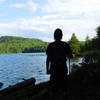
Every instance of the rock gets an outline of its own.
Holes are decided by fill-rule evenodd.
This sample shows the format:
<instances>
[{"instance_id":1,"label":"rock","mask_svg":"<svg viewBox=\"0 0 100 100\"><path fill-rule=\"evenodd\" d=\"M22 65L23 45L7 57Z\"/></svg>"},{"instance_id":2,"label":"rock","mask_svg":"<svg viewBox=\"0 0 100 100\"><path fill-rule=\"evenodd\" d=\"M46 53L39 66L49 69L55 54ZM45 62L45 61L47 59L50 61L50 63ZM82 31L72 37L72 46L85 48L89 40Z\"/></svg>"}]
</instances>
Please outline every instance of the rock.
<instances>
[{"instance_id":1,"label":"rock","mask_svg":"<svg viewBox=\"0 0 100 100\"><path fill-rule=\"evenodd\" d=\"M0 82L0 89L3 85L4 84Z\"/></svg>"},{"instance_id":2,"label":"rock","mask_svg":"<svg viewBox=\"0 0 100 100\"><path fill-rule=\"evenodd\" d=\"M35 86L35 78L32 78L28 79L19 83L15 84L17 85L11 86L9 87L0 91L0 94L8 94L19 90L25 87L27 87L31 85Z\"/></svg>"},{"instance_id":3,"label":"rock","mask_svg":"<svg viewBox=\"0 0 100 100\"><path fill-rule=\"evenodd\" d=\"M22 82L15 85L7 88L0 91L0 100L20 100L21 98L24 99L25 98L25 100L26 100L26 98L30 98L36 95L37 98L37 94L41 94L39 96L44 94L45 92L46 91L42 92L42 91L46 89L47 86L48 88L49 82L49 81L38 84L37 85L33 84L33 82L34 78L30 78L32 79L25 80L24 83ZM26 84L28 85L25 85Z\"/></svg>"}]
</instances>

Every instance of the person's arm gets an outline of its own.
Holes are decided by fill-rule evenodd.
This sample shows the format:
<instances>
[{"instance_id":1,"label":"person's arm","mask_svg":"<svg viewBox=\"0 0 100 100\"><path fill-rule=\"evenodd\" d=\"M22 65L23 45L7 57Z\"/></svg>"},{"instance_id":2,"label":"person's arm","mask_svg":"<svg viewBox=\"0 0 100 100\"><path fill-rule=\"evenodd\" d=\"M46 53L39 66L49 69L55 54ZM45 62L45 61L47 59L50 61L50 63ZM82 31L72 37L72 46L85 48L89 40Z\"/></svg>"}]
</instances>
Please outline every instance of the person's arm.
<instances>
[{"instance_id":1,"label":"person's arm","mask_svg":"<svg viewBox=\"0 0 100 100\"><path fill-rule=\"evenodd\" d=\"M68 46L68 58L71 59L73 58L72 53L72 51L69 45Z\"/></svg>"},{"instance_id":2,"label":"person's arm","mask_svg":"<svg viewBox=\"0 0 100 100\"><path fill-rule=\"evenodd\" d=\"M68 71L69 75L71 71L70 66L70 59L74 58L72 56L72 51L69 45L67 43L67 47L66 45L67 49L66 47L68 61L69 65L69 73Z\"/></svg>"},{"instance_id":3,"label":"person's arm","mask_svg":"<svg viewBox=\"0 0 100 100\"><path fill-rule=\"evenodd\" d=\"M50 74L49 68L50 64L50 60L49 56L47 56L46 63L46 73L49 74Z\"/></svg>"}]
</instances>

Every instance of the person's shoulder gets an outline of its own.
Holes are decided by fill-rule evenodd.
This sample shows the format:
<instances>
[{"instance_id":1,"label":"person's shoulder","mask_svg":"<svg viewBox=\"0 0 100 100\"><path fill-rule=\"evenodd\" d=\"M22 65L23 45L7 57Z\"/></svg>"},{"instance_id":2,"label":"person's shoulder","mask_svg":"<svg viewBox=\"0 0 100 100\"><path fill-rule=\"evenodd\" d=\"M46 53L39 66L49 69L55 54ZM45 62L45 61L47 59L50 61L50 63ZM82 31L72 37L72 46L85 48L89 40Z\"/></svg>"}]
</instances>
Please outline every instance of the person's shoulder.
<instances>
[{"instance_id":1,"label":"person's shoulder","mask_svg":"<svg viewBox=\"0 0 100 100\"><path fill-rule=\"evenodd\" d=\"M52 50L54 43L55 42L51 42L51 44L50 42L47 48L46 53L47 55L51 55Z\"/></svg>"},{"instance_id":2,"label":"person's shoulder","mask_svg":"<svg viewBox=\"0 0 100 100\"><path fill-rule=\"evenodd\" d=\"M54 42L50 42L52 43L49 43L48 48L52 48L54 44Z\"/></svg>"},{"instance_id":3,"label":"person's shoulder","mask_svg":"<svg viewBox=\"0 0 100 100\"><path fill-rule=\"evenodd\" d=\"M50 45L47 46L51 46L55 44L55 41L48 44Z\"/></svg>"}]
</instances>

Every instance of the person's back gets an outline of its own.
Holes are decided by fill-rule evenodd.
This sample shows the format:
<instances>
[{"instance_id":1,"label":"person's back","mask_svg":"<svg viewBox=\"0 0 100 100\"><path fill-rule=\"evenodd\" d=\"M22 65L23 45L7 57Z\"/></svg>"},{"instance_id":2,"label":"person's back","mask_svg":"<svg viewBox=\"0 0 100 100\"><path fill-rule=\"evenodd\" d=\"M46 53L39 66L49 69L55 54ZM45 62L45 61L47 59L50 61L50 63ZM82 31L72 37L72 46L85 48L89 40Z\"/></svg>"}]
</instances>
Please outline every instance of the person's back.
<instances>
[{"instance_id":1,"label":"person's back","mask_svg":"<svg viewBox=\"0 0 100 100\"><path fill-rule=\"evenodd\" d=\"M56 29L54 33L54 37L55 41L49 44L49 47L48 45L46 53L47 55L47 60L46 65L47 63L46 67L47 65L47 74L51 74L50 79L53 83L58 83L56 84L60 83L64 83L66 79L67 75L67 66L66 62L67 60L66 58L67 56L70 57L72 56L71 50L69 45L65 42L61 41L62 37L62 31L60 29Z\"/></svg>"},{"instance_id":2,"label":"person's back","mask_svg":"<svg viewBox=\"0 0 100 100\"><path fill-rule=\"evenodd\" d=\"M50 43L47 50L47 54L49 55L51 63L50 70L51 74L56 73L66 72L67 74L67 69L66 64L67 58L66 57L70 51L69 45L65 42L60 41L56 41L51 43Z\"/></svg>"}]
</instances>

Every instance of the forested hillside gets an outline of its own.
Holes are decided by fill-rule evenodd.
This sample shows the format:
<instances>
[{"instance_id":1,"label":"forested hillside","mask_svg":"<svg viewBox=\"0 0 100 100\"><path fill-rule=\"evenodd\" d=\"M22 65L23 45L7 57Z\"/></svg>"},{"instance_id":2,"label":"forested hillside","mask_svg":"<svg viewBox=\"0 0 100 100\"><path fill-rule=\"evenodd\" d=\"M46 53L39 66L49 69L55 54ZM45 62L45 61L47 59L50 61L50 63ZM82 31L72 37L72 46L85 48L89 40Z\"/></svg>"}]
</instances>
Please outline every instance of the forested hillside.
<instances>
[{"instance_id":1,"label":"forested hillside","mask_svg":"<svg viewBox=\"0 0 100 100\"><path fill-rule=\"evenodd\" d=\"M43 41L38 39L34 39L19 37L7 36L4 36L0 37L0 54L5 53L24 53L28 52L26 53L37 52L44 52L46 50L48 43L47 42L43 42Z\"/></svg>"}]
</instances>

